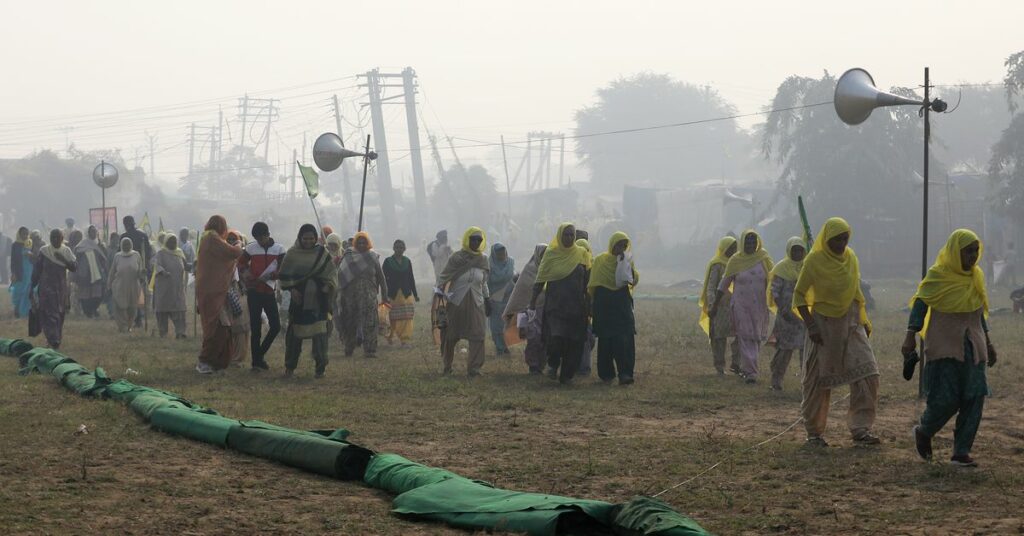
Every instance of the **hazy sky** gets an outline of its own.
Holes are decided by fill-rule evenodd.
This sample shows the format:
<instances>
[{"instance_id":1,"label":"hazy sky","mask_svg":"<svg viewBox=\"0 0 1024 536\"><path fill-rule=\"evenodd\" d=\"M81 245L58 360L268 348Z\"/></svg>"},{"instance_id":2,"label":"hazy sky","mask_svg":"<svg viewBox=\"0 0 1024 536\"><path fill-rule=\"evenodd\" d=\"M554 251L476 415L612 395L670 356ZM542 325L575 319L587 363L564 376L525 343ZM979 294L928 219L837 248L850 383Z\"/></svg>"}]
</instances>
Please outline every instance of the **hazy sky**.
<instances>
[{"instance_id":1,"label":"hazy sky","mask_svg":"<svg viewBox=\"0 0 1024 536\"><path fill-rule=\"evenodd\" d=\"M904 1L743 1L683 2L520 0L514 2L468 1L185 1L4 1L0 19L0 46L4 68L0 92L0 157L19 157L39 147L63 148L66 127L75 127L66 135L84 149L120 146L129 160L145 145L145 131L158 135L156 173L168 180L187 168L186 124L216 124L218 105L233 122L237 97L245 92L282 99L282 116L272 132L270 162L289 161L292 148L301 147L303 130L315 134L334 127L327 99L335 91L348 103L342 108L351 123L360 123L354 104L362 101L355 79L343 79L377 66L392 72L409 65L418 71L423 92L420 98L425 127L457 137L488 141L523 139L527 130L571 131L573 111L593 101L594 90L614 78L646 70L665 73L689 82L714 85L743 114L766 105L780 82L790 74L818 76L826 69L837 74L854 65L869 69L880 86L921 84L923 66L930 65L935 83L1000 81L1006 56L1024 48L1018 32L1024 4L1013 0L961 2ZM391 105L387 111L392 158L401 158L409 144L404 132L404 109ZM466 148L459 154L469 161L476 157L500 177L500 153L492 148ZM407 175L406 158L395 163L395 182ZM104 114L131 109L147 110L119 115ZM425 153L428 178L434 167ZM666 123L695 118L666 118Z\"/></svg>"}]
</instances>

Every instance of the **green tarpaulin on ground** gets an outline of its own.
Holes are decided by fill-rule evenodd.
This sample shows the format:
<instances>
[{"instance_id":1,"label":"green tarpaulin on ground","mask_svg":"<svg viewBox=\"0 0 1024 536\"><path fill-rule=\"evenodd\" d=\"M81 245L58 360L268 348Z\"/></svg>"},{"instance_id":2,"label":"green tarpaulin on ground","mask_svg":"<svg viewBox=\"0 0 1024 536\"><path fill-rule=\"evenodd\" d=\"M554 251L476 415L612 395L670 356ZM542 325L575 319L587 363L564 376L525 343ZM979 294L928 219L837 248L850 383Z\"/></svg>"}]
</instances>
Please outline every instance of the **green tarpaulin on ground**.
<instances>
[{"instance_id":1,"label":"green tarpaulin on ground","mask_svg":"<svg viewBox=\"0 0 1024 536\"><path fill-rule=\"evenodd\" d=\"M234 428L239 426L239 421L226 418L218 415L177 407L162 407L153 411L150 417L150 424L158 430L222 447L227 447L227 439L230 431Z\"/></svg>"},{"instance_id":2,"label":"green tarpaulin on ground","mask_svg":"<svg viewBox=\"0 0 1024 536\"><path fill-rule=\"evenodd\" d=\"M0 338L0 354L19 358L23 367L19 372L25 374L35 371L52 375L67 388L82 395L115 400L126 404L158 430L228 448L342 480L362 480L370 486L398 494L393 503L395 513L405 516L444 522L456 527L478 530L503 531L543 535L568 534L646 536L690 536L707 534L698 524L655 499L638 497L625 504L615 505L606 502L496 489L486 482L474 481L446 470L422 465L395 454L379 454L345 441L350 433L344 429L305 431L290 429L259 421L240 421L229 419L173 393L135 384L125 380L111 381L100 367L91 372L66 356L50 349L34 348L24 340Z\"/></svg>"},{"instance_id":3,"label":"green tarpaulin on ground","mask_svg":"<svg viewBox=\"0 0 1024 536\"><path fill-rule=\"evenodd\" d=\"M395 498L393 511L403 515L440 521L465 529L494 529L540 536L569 533L588 534L609 534L614 506L607 502L504 490L463 478L449 478L436 483L418 487Z\"/></svg>"},{"instance_id":4,"label":"green tarpaulin on ground","mask_svg":"<svg viewBox=\"0 0 1024 536\"><path fill-rule=\"evenodd\" d=\"M616 534L635 536L705 536L709 534L697 523L691 519L678 513L665 503L654 498L638 496L626 503L617 506L612 523Z\"/></svg>"},{"instance_id":5,"label":"green tarpaulin on ground","mask_svg":"<svg viewBox=\"0 0 1024 536\"><path fill-rule=\"evenodd\" d=\"M463 477L444 469L429 467L409 460L397 454L377 454L370 460L365 472L364 479L365 483L374 488L383 489L395 494L400 494L425 485L437 483L447 479Z\"/></svg>"},{"instance_id":6,"label":"green tarpaulin on ground","mask_svg":"<svg viewBox=\"0 0 1024 536\"><path fill-rule=\"evenodd\" d=\"M287 465L323 475L344 480L361 480L372 452L367 449L339 440L328 439L316 433L285 429L260 423L261 426L254 426L247 421L231 429L227 438L228 447L241 452L279 462Z\"/></svg>"}]
</instances>

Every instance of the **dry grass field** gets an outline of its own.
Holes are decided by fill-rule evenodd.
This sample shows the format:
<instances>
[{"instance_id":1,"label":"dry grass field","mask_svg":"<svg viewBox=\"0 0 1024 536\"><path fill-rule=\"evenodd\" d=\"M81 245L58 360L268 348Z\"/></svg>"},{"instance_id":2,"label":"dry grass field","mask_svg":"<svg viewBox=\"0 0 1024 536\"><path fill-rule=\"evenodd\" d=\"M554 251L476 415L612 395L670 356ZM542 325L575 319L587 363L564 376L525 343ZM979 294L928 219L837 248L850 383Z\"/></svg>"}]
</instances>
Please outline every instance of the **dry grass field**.
<instances>
[{"instance_id":1,"label":"dry grass field","mask_svg":"<svg viewBox=\"0 0 1024 536\"><path fill-rule=\"evenodd\" d=\"M974 453L982 467L970 471L949 466L952 424L936 439L936 462L924 463L914 453L909 431L922 408L914 383L903 382L898 348L905 328L907 285L877 283L874 346L882 370L880 410L876 433L884 440L879 448L853 448L845 426L845 402L833 406L827 437L833 445L824 451L806 451L800 425L755 450L750 447L783 431L799 417L799 372L793 364L782 393L714 374L706 340L695 326L696 304L680 299L638 299L637 383L629 387L605 386L592 376L564 388L544 377L528 376L519 347L507 360L489 356L481 379L440 376L441 359L429 341L424 306L419 312L413 349L383 348L377 359L345 358L334 343L326 379L314 381L312 361L304 355L295 379L282 379L283 339L279 339L268 359L274 370L258 375L243 367L208 377L194 373L197 340L164 340L139 333L119 336L112 322L69 318L63 352L89 367L102 366L116 379L131 369L130 381L175 392L234 418L259 419L296 428L349 428L353 442L509 488L620 502L636 494L653 494L722 464L661 497L717 534L996 534L1024 532L1024 339L1020 317L996 313L989 322L1002 360L988 375L992 391ZM389 513L390 496L359 484L336 481L151 430L125 407L113 402L81 399L45 375L18 376L16 360L0 357L0 526L5 534L242 534L461 534L441 525L408 522ZM13 321L5 292L0 307L0 337L24 336L25 323ZM762 368L766 371L772 348L762 353ZM457 357L457 373L464 372L464 358ZM88 435L73 434L84 423Z\"/></svg>"}]
</instances>

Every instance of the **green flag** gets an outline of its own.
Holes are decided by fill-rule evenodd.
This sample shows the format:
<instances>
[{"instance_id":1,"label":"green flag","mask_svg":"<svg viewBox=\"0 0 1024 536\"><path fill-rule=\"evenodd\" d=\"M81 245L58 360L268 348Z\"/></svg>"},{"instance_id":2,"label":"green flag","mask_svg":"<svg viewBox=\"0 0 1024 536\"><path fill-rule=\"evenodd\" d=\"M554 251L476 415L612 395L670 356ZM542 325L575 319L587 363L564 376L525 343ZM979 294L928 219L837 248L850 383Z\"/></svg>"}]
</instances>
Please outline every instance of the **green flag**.
<instances>
[{"instance_id":1,"label":"green flag","mask_svg":"<svg viewBox=\"0 0 1024 536\"><path fill-rule=\"evenodd\" d=\"M308 194L311 199L316 198L319 192L319 178L317 172L311 167L304 166L296 161L306 187Z\"/></svg>"},{"instance_id":2,"label":"green flag","mask_svg":"<svg viewBox=\"0 0 1024 536\"><path fill-rule=\"evenodd\" d=\"M813 238L803 201L802 196L798 196L798 206L801 222L804 230L803 237L808 253L813 245Z\"/></svg>"}]
</instances>

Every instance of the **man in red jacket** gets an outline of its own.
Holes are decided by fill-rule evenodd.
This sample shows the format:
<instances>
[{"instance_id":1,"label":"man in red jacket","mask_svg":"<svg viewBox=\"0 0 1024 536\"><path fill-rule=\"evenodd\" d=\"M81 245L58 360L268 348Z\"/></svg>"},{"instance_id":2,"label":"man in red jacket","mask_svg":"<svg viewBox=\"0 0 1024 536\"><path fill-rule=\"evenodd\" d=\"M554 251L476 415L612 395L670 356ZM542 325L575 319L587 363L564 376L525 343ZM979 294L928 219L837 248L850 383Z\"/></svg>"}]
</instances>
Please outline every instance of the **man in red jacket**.
<instances>
[{"instance_id":1,"label":"man in red jacket","mask_svg":"<svg viewBox=\"0 0 1024 536\"><path fill-rule=\"evenodd\" d=\"M280 330L279 311L275 294L280 267L286 251L283 246L274 242L270 235L268 225L263 222L256 222L252 228L251 233L254 240L246 246L239 264L243 280L248 290L248 299L250 327L252 370L256 372L269 369L265 356ZM267 336L262 339L262 316L265 312L269 325Z\"/></svg>"}]
</instances>

